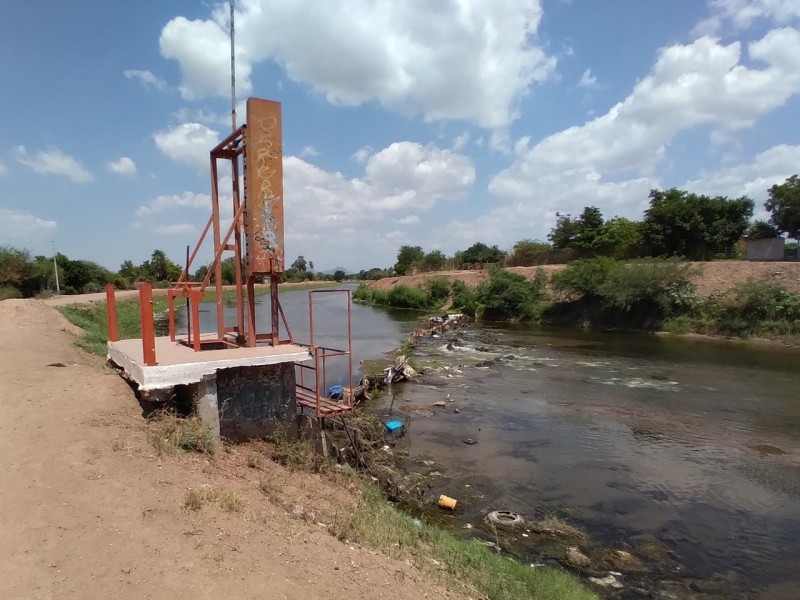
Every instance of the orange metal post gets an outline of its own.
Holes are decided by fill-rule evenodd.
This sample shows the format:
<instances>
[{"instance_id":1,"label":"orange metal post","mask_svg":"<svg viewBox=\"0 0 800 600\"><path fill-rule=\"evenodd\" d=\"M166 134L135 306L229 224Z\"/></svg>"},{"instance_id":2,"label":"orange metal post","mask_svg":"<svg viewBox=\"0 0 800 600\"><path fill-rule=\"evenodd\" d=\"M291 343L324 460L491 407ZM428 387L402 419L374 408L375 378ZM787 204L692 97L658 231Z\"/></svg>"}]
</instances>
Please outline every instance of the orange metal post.
<instances>
[{"instance_id":1,"label":"orange metal post","mask_svg":"<svg viewBox=\"0 0 800 600\"><path fill-rule=\"evenodd\" d=\"M168 290L168 304L169 326L169 331L170 339L173 343L176 339L175 314L175 299L174 290Z\"/></svg>"},{"instance_id":2,"label":"orange metal post","mask_svg":"<svg viewBox=\"0 0 800 600\"><path fill-rule=\"evenodd\" d=\"M139 287L140 295L140 309L142 330L143 357L145 365L150 366L156 365L154 318L152 296L152 285L148 283L144 283Z\"/></svg>"},{"instance_id":3,"label":"orange metal post","mask_svg":"<svg viewBox=\"0 0 800 600\"><path fill-rule=\"evenodd\" d=\"M203 297L203 292L198 290L192 290L190 293L192 297L190 302L191 308L191 318L193 337L193 349L198 353L201 349L201 337L199 313L199 305Z\"/></svg>"},{"instance_id":4,"label":"orange metal post","mask_svg":"<svg viewBox=\"0 0 800 600\"><path fill-rule=\"evenodd\" d=\"M223 339L225 334L224 315L224 309L222 289L222 265L220 259L222 251L220 216L217 163L216 159L212 154L211 163L212 195L212 205L213 237L215 254L214 273L216 297L217 330L219 339Z\"/></svg>"},{"instance_id":5,"label":"orange metal post","mask_svg":"<svg viewBox=\"0 0 800 600\"><path fill-rule=\"evenodd\" d=\"M117 321L115 295L115 288L113 284L107 284L105 288L107 299L107 318L108 340L114 342L119 340L117 325Z\"/></svg>"}]
</instances>

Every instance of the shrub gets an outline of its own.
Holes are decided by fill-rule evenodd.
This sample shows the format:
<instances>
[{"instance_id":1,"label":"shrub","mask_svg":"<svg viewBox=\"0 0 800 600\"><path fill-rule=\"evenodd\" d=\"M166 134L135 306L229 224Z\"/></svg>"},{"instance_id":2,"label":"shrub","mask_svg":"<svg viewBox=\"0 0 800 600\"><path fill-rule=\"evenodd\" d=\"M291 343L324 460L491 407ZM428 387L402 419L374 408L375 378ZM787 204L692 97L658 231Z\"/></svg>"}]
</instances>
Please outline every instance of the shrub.
<instances>
[{"instance_id":1,"label":"shrub","mask_svg":"<svg viewBox=\"0 0 800 600\"><path fill-rule=\"evenodd\" d=\"M605 305L627 313L638 306L650 307L662 317L691 308L694 301L694 287L689 280L692 272L691 266L677 259L638 259L610 270L597 290L597 294L602 298Z\"/></svg>"},{"instance_id":2,"label":"shrub","mask_svg":"<svg viewBox=\"0 0 800 600\"><path fill-rule=\"evenodd\" d=\"M417 287L412 287L400 284L395 286L388 292L387 299L387 304L395 307L415 309L423 309L429 307L431 304L430 298L426 292L422 289Z\"/></svg>"},{"instance_id":3,"label":"shrub","mask_svg":"<svg viewBox=\"0 0 800 600\"><path fill-rule=\"evenodd\" d=\"M425 283L425 290L427 293L429 298L429 302L431 305L440 306L450 297L451 285L447 278L441 277L429 278Z\"/></svg>"},{"instance_id":4,"label":"shrub","mask_svg":"<svg viewBox=\"0 0 800 600\"><path fill-rule=\"evenodd\" d=\"M368 285L364 284L360 284L353 294L353 300L360 302L367 303L371 303L373 300L373 292L372 288Z\"/></svg>"},{"instance_id":5,"label":"shrub","mask_svg":"<svg viewBox=\"0 0 800 600\"><path fill-rule=\"evenodd\" d=\"M0 288L0 301L3 300L17 298L21 298L22 296L20 290L15 287L7 285L2 285Z\"/></svg>"},{"instance_id":6,"label":"shrub","mask_svg":"<svg viewBox=\"0 0 800 600\"><path fill-rule=\"evenodd\" d=\"M477 297L481 315L490 320L516 319L521 320L531 320L540 318L544 305L544 280L539 277L532 281L520 275L503 270L499 270L492 273L489 279L478 286Z\"/></svg>"},{"instance_id":7,"label":"shrub","mask_svg":"<svg viewBox=\"0 0 800 600\"><path fill-rule=\"evenodd\" d=\"M454 280L451 287L452 295L452 307L470 316L475 316L478 306L477 296L475 290L466 285L462 280Z\"/></svg>"},{"instance_id":8,"label":"shrub","mask_svg":"<svg viewBox=\"0 0 800 600\"><path fill-rule=\"evenodd\" d=\"M588 259L581 259L572 262L564 269L554 274L552 280L554 290L568 295L579 294L599 296L599 287L605 283L612 271L620 268L621 264L616 260L606 257Z\"/></svg>"},{"instance_id":9,"label":"shrub","mask_svg":"<svg viewBox=\"0 0 800 600\"><path fill-rule=\"evenodd\" d=\"M776 283L752 280L736 286L727 292L712 294L700 306L700 318L708 332L745 336L760 333L778 333L783 334L800 333L800 294L791 293Z\"/></svg>"}]
</instances>

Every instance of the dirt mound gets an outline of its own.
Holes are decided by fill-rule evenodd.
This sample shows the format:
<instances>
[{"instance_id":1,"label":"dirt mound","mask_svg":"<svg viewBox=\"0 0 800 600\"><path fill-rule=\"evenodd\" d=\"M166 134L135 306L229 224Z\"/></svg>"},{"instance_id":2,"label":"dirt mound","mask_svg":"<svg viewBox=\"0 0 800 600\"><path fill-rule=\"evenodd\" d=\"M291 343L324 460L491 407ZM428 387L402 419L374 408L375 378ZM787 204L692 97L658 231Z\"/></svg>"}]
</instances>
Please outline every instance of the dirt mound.
<instances>
[{"instance_id":1,"label":"dirt mound","mask_svg":"<svg viewBox=\"0 0 800 600\"><path fill-rule=\"evenodd\" d=\"M78 334L82 331L73 325L60 313L40 300L28 299L8 299L0 302L0 321L3 330L12 329L19 329L33 327L41 328L53 331L61 330L74 334Z\"/></svg>"},{"instance_id":2,"label":"dirt mound","mask_svg":"<svg viewBox=\"0 0 800 600\"><path fill-rule=\"evenodd\" d=\"M699 294L704 295L726 290L751 279L771 281L784 286L788 291L800 293L800 262L752 262L732 261L700 262L690 263L698 270L693 280ZM372 288L379 290L388 290L396 285L421 286L430 278L443 277L451 281L460 280L471 286L477 285L487 277L486 271L449 271L385 278L373 283ZM548 276L562 269L567 265L545 265L541 267L512 267L507 270L531 279L535 276L538 269L542 268Z\"/></svg>"}]
</instances>

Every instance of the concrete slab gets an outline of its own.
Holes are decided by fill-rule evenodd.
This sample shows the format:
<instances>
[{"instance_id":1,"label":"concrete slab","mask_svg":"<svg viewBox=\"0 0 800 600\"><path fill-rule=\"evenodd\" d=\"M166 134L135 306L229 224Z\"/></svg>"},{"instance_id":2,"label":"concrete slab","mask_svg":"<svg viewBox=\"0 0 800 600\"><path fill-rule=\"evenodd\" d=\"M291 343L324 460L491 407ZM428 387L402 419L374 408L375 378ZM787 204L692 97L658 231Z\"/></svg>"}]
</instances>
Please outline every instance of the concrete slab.
<instances>
[{"instance_id":1,"label":"concrete slab","mask_svg":"<svg viewBox=\"0 0 800 600\"><path fill-rule=\"evenodd\" d=\"M145 391L169 388L178 385L198 383L205 377L216 374L219 369L268 365L311 360L312 356L308 348L299 345L263 346L252 348L234 348L196 352L184 345L173 342L167 337L156 337L156 358L159 364L152 366L144 366L142 339L131 339L109 342L107 355L110 360L122 369Z\"/></svg>"}]
</instances>

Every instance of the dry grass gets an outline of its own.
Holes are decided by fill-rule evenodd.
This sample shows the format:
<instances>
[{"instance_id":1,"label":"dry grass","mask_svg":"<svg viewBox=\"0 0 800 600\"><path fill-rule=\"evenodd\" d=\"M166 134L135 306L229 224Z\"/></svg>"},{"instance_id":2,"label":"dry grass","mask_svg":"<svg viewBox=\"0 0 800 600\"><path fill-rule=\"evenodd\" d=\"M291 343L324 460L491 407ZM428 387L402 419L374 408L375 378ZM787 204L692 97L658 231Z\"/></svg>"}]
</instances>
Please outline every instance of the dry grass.
<instances>
[{"instance_id":1,"label":"dry grass","mask_svg":"<svg viewBox=\"0 0 800 600\"><path fill-rule=\"evenodd\" d=\"M554 516L547 517L530 523L530 529L534 532L577 541L588 541L588 536L584 531Z\"/></svg>"},{"instance_id":2,"label":"dry grass","mask_svg":"<svg viewBox=\"0 0 800 600\"><path fill-rule=\"evenodd\" d=\"M215 454L217 441L214 434L209 427L202 422L198 417L180 418L173 414L164 412L151 420L151 429L148 434L148 439L159 455L170 455L182 452L196 452L211 455Z\"/></svg>"},{"instance_id":3,"label":"dry grass","mask_svg":"<svg viewBox=\"0 0 800 600\"><path fill-rule=\"evenodd\" d=\"M224 511L231 512L237 512L241 511L243 505L241 500L233 491L222 488L195 488L188 491L184 500L184 509L190 511L198 511L202 509L204 505L210 503L215 504Z\"/></svg>"}]
</instances>

